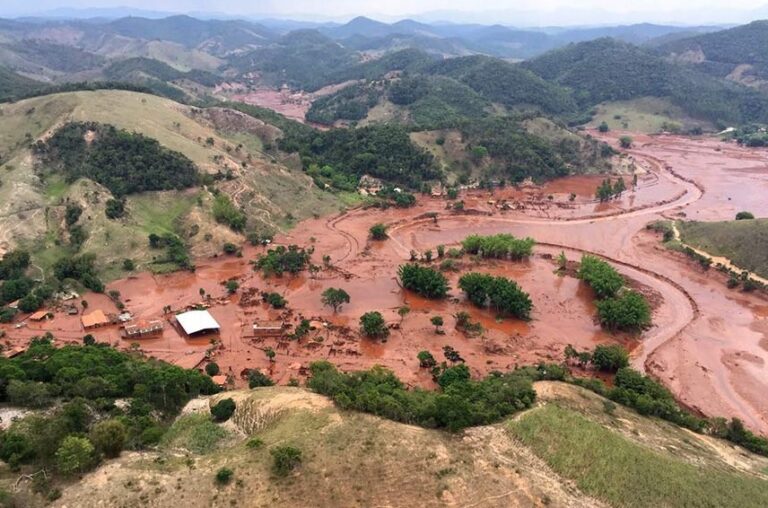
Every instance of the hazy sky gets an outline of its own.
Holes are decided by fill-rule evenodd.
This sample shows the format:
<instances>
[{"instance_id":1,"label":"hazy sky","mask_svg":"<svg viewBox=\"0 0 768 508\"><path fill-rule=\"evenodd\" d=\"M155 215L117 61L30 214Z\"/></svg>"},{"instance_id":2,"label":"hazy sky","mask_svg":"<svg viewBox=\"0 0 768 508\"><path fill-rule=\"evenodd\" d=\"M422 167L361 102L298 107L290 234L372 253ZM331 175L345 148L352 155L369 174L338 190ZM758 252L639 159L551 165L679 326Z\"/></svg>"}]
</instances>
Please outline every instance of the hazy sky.
<instances>
[{"instance_id":1,"label":"hazy sky","mask_svg":"<svg viewBox=\"0 0 768 508\"><path fill-rule=\"evenodd\" d=\"M9 16L31 14L59 8L102 8L129 7L159 11L186 12L214 12L244 16L272 16L322 20L347 18L357 15L366 15L384 20L427 13L429 18L438 19L442 16L453 21L474 21L545 25L652 21L656 22L669 21L686 24L706 22L721 23L740 21L768 15L768 9L761 0L647 0L641 2L609 0L484 0L473 2L464 0L191 0L39 0L32 2L28 0L0 0L0 15Z\"/></svg>"}]
</instances>

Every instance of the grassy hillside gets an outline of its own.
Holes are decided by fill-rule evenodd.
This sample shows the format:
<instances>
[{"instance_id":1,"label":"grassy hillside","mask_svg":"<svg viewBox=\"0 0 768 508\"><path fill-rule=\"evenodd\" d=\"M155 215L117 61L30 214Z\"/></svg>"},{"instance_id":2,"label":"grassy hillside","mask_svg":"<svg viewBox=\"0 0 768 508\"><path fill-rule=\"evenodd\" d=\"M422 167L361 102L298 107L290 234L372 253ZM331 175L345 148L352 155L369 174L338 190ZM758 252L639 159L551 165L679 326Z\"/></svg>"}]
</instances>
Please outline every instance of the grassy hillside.
<instances>
[{"instance_id":1,"label":"grassy hillside","mask_svg":"<svg viewBox=\"0 0 768 508\"><path fill-rule=\"evenodd\" d=\"M0 125L0 151L5 157L0 179L0 248L7 249L20 244L31 248L45 269L62 253L61 243L66 237L62 220L66 199L79 202L85 211L79 222L89 235L82 251L98 253L100 267L111 276L118 275L123 258L132 257L140 264L152 259L147 247L147 234L171 231L181 236L195 255L209 255L219 251L223 242L243 240L225 226L214 222L211 212L212 195L198 190L172 191L163 194L149 193L127 196L127 216L117 220L106 219L104 209L106 200L111 196L107 190L82 179L70 186L57 177L42 177L27 146L32 140L47 136L68 121L97 122L140 133L189 158L203 174L213 175L230 171L234 178L220 181L216 186L235 197L236 204L244 209L249 220L247 230L276 230L290 225L289 213L296 219L338 210L339 202L332 194L319 191L304 174L288 169L259 151L260 143L237 146L244 135L257 139L262 134L272 141L274 133L261 122L236 112L213 117L163 98L132 92L106 91L76 92L40 97L2 106L3 121Z\"/></svg>"},{"instance_id":2,"label":"grassy hillside","mask_svg":"<svg viewBox=\"0 0 768 508\"><path fill-rule=\"evenodd\" d=\"M724 222L682 222L678 224L682 241L714 255L728 258L737 266L751 271L763 277L768 277L768 219L756 219Z\"/></svg>"},{"instance_id":3,"label":"grassy hillside","mask_svg":"<svg viewBox=\"0 0 768 508\"><path fill-rule=\"evenodd\" d=\"M593 118L588 126L595 128L605 122L611 130L626 130L635 132L654 133L673 130L689 131L697 127L707 130L711 130L715 127L709 122L692 118L681 108L672 103L669 99L653 97L644 97L636 99L603 103L596 106Z\"/></svg>"},{"instance_id":4,"label":"grassy hillside","mask_svg":"<svg viewBox=\"0 0 768 508\"><path fill-rule=\"evenodd\" d=\"M748 122L768 119L768 97L748 88L722 80L665 60L651 51L611 39L600 39L593 41L570 45L521 64L545 79L572 89L581 107L590 107L602 102L636 99L646 96L668 98L688 115L714 122Z\"/></svg>"},{"instance_id":5,"label":"grassy hillside","mask_svg":"<svg viewBox=\"0 0 768 508\"><path fill-rule=\"evenodd\" d=\"M216 430L201 416L182 416L167 434L157 452L127 453L63 489L63 496L54 506L94 506L117 498L127 505L141 501L148 506L166 506L181 499L190 507L237 504L248 498L249 505L304 506L309 498L314 506L467 506L575 506L634 505L649 500L672 505L679 492L690 506L708 506L714 498L719 506L758 506L765 503L765 468L768 461L715 441L619 408L607 415L601 397L576 387L542 381L534 386L545 404L503 424L472 428L460 434L417 428L358 413L338 410L325 398L297 388L269 388L219 394L212 401L231 396L238 403L233 419ZM297 469L285 478L273 474L271 450L286 445L300 449L303 458ZM232 482L216 486L213 476L222 466L233 470ZM675 479L701 479L705 475L713 481L697 483L701 490L682 489ZM564 465L551 459L549 453L569 453L575 460ZM193 401L184 412L208 412L208 403ZM579 479L580 475L607 474L593 485ZM611 485L626 487L626 494L619 498ZM647 465L660 467L649 471Z\"/></svg>"},{"instance_id":6,"label":"grassy hillside","mask_svg":"<svg viewBox=\"0 0 768 508\"><path fill-rule=\"evenodd\" d=\"M632 507L663 506L717 506L760 507L768 503L768 479L758 471L756 476L740 474L723 463L694 463L682 459L674 449L662 450L644 443L642 438L633 439L622 434L624 422L604 424L569 409L553 404L529 412L509 425L512 434L528 446L556 472L566 478L574 481L580 490L613 506ZM705 449L705 443L697 443L700 448ZM648 436L649 440L658 436Z\"/></svg>"}]
</instances>

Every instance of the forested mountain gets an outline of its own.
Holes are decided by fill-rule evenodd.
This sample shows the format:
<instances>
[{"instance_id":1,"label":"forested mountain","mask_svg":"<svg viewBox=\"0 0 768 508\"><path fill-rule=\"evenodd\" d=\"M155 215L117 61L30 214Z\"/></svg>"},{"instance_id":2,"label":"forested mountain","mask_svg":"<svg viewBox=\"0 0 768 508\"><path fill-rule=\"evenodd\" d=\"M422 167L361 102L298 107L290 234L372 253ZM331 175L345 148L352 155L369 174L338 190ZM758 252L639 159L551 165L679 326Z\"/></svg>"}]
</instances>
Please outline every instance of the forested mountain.
<instances>
[{"instance_id":1,"label":"forested mountain","mask_svg":"<svg viewBox=\"0 0 768 508\"><path fill-rule=\"evenodd\" d=\"M294 87L312 91L336 81L335 77L338 72L357 63L360 59L355 52L313 30L298 30L283 36L275 45L258 49L231 59L230 63L233 69L242 74L259 73L263 79L275 86L285 82Z\"/></svg>"},{"instance_id":2,"label":"forested mountain","mask_svg":"<svg viewBox=\"0 0 768 508\"><path fill-rule=\"evenodd\" d=\"M658 50L664 54L684 63L689 63L702 72L723 78L729 76L738 81L746 81L750 76L762 80L768 79L768 20L763 20L726 30L673 41L660 46Z\"/></svg>"},{"instance_id":3,"label":"forested mountain","mask_svg":"<svg viewBox=\"0 0 768 508\"><path fill-rule=\"evenodd\" d=\"M534 72L546 80L570 88L574 97L582 107L589 107L600 102L632 99L646 96L670 98L674 103L693 116L713 121L727 122L768 121L768 97L745 87L717 79L693 69L668 61L651 51L611 39L600 39L595 41L573 44L523 63L522 66Z\"/></svg>"},{"instance_id":4,"label":"forested mountain","mask_svg":"<svg viewBox=\"0 0 768 508\"><path fill-rule=\"evenodd\" d=\"M26 78L15 73L4 67L0 67L0 100L17 96L42 87L42 83Z\"/></svg>"}]
</instances>

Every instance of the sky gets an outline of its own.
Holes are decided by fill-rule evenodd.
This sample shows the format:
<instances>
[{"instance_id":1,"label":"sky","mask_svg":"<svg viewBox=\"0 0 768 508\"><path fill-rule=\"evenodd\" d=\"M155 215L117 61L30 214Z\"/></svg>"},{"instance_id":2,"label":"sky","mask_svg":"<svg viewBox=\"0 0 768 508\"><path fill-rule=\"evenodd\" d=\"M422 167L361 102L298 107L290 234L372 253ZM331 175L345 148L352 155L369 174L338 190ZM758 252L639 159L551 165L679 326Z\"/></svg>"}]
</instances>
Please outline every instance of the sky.
<instances>
[{"instance_id":1,"label":"sky","mask_svg":"<svg viewBox=\"0 0 768 508\"><path fill-rule=\"evenodd\" d=\"M55 9L83 9L124 7L166 12L223 14L242 17L273 17L323 21L345 21L357 15L366 15L386 22L408 17L431 21L475 22L512 24L522 26L547 26L560 25L653 22L670 22L690 25L700 23L736 23L768 16L768 0L741 0L645 0L640 2L609 0L482 0L470 3L464 0L215 0L77 0L0 0L0 16L12 16L46 14Z\"/></svg>"}]
</instances>

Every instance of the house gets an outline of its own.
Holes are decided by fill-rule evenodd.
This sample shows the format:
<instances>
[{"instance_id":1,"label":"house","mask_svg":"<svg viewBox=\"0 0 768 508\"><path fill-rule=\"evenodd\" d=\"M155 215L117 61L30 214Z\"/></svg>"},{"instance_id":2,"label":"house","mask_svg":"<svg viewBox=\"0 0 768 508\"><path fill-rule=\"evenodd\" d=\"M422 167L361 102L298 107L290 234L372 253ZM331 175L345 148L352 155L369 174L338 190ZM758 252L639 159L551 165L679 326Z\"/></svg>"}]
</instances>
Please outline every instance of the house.
<instances>
[{"instance_id":1,"label":"house","mask_svg":"<svg viewBox=\"0 0 768 508\"><path fill-rule=\"evenodd\" d=\"M197 336L213 333L219 333L220 326L207 310L190 310L176 315L176 321L183 331L188 337Z\"/></svg>"},{"instance_id":2,"label":"house","mask_svg":"<svg viewBox=\"0 0 768 508\"><path fill-rule=\"evenodd\" d=\"M45 310L40 310L30 315L28 319L32 321L41 321L47 319L51 313L49 311Z\"/></svg>"},{"instance_id":3,"label":"house","mask_svg":"<svg viewBox=\"0 0 768 508\"><path fill-rule=\"evenodd\" d=\"M83 328L87 330L102 327L111 324L110 320L102 310L98 309L90 313L81 316L81 321Z\"/></svg>"},{"instance_id":4,"label":"house","mask_svg":"<svg viewBox=\"0 0 768 508\"><path fill-rule=\"evenodd\" d=\"M125 338L141 338L161 334L163 330L163 323L159 320L152 320L151 322L143 321L133 324L125 325L123 334Z\"/></svg>"},{"instance_id":5,"label":"house","mask_svg":"<svg viewBox=\"0 0 768 508\"><path fill-rule=\"evenodd\" d=\"M255 336L260 337L275 337L283 335L283 330L284 326L282 321L261 321L253 323L253 331Z\"/></svg>"}]
</instances>

